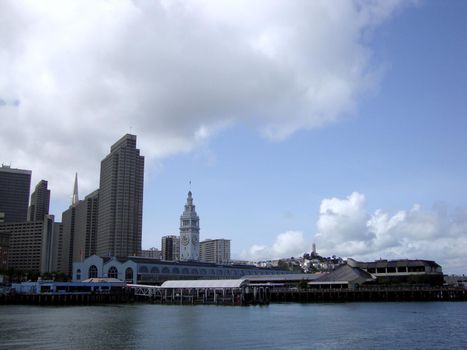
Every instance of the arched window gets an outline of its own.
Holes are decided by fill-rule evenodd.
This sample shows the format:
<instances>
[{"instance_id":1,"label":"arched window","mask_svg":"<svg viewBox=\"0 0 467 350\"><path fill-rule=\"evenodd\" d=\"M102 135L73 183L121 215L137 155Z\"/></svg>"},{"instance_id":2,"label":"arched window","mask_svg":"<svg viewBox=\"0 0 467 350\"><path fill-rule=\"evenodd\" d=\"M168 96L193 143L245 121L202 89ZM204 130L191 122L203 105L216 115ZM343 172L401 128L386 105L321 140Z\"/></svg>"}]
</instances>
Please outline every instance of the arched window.
<instances>
[{"instance_id":1,"label":"arched window","mask_svg":"<svg viewBox=\"0 0 467 350\"><path fill-rule=\"evenodd\" d=\"M220 270L217 270L217 275L220 275L218 276L222 275L222 270L218 269Z\"/></svg>"},{"instance_id":2,"label":"arched window","mask_svg":"<svg viewBox=\"0 0 467 350\"><path fill-rule=\"evenodd\" d=\"M133 269L129 267L128 267L125 272L125 278L126 282L133 283Z\"/></svg>"},{"instance_id":3,"label":"arched window","mask_svg":"<svg viewBox=\"0 0 467 350\"><path fill-rule=\"evenodd\" d=\"M198 275L198 270L195 268L194 267L191 271L191 274L196 275Z\"/></svg>"},{"instance_id":4,"label":"arched window","mask_svg":"<svg viewBox=\"0 0 467 350\"><path fill-rule=\"evenodd\" d=\"M188 268L183 268L182 270L182 274L188 275L189 273L189 272Z\"/></svg>"},{"instance_id":5,"label":"arched window","mask_svg":"<svg viewBox=\"0 0 467 350\"><path fill-rule=\"evenodd\" d=\"M171 273L170 272L169 268L168 267L164 267L162 270L162 273L167 274Z\"/></svg>"},{"instance_id":6,"label":"arched window","mask_svg":"<svg viewBox=\"0 0 467 350\"><path fill-rule=\"evenodd\" d=\"M200 272L202 275L206 275L207 273L206 269L201 269Z\"/></svg>"},{"instance_id":7,"label":"arched window","mask_svg":"<svg viewBox=\"0 0 467 350\"><path fill-rule=\"evenodd\" d=\"M76 274L76 278L77 280L81 280L81 270L79 269L77 269Z\"/></svg>"},{"instance_id":8,"label":"arched window","mask_svg":"<svg viewBox=\"0 0 467 350\"><path fill-rule=\"evenodd\" d=\"M142 266L140 267L139 268L139 273L147 273L149 272L147 267L146 266Z\"/></svg>"},{"instance_id":9,"label":"arched window","mask_svg":"<svg viewBox=\"0 0 467 350\"><path fill-rule=\"evenodd\" d=\"M118 271L116 267L114 266L113 266L109 268L108 273L108 278L118 278Z\"/></svg>"},{"instance_id":10,"label":"arched window","mask_svg":"<svg viewBox=\"0 0 467 350\"><path fill-rule=\"evenodd\" d=\"M88 274L88 278L97 278L98 276L98 270L96 266L95 265L91 265L89 268Z\"/></svg>"},{"instance_id":11,"label":"arched window","mask_svg":"<svg viewBox=\"0 0 467 350\"><path fill-rule=\"evenodd\" d=\"M172 273L177 274L181 273L180 272L179 269L175 267L174 269L173 267Z\"/></svg>"},{"instance_id":12,"label":"arched window","mask_svg":"<svg viewBox=\"0 0 467 350\"><path fill-rule=\"evenodd\" d=\"M151 274L158 274L160 272L158 267L152 267L151 270Z\"/></svg>"},{"instance_id":13,"label":"arched window","mask_svg":"<svg viewBox=\"0 0 467 350\"><path fill-rule=\"evenodd\" d=\"M211 269L210 272L211 275L215 275L216 273L214 269Z\"/></svg>"}]
</instances>

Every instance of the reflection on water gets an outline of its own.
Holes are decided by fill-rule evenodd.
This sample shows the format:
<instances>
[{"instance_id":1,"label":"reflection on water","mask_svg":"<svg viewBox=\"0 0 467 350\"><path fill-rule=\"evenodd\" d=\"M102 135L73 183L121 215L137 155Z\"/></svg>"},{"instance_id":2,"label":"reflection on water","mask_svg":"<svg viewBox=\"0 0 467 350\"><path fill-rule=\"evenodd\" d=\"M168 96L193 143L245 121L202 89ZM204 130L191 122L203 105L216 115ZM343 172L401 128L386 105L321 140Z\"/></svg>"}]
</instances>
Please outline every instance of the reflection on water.
<instances>
[{"instance_id":1,"label":"reflection on water","mask_svg":"<svg viewBox=\"0 0 467 350\"><path fill-rule=\"evenodd\" d=\"M467 303L359 303L337 304L276 304L260 307L174 306L140 304L126 305L54 307L16 306L0 306L0 349L185 349L336 349L349 348L372 349L383 348L440 349L464 348L467 343Z\"/></svg>"}]
</instances>

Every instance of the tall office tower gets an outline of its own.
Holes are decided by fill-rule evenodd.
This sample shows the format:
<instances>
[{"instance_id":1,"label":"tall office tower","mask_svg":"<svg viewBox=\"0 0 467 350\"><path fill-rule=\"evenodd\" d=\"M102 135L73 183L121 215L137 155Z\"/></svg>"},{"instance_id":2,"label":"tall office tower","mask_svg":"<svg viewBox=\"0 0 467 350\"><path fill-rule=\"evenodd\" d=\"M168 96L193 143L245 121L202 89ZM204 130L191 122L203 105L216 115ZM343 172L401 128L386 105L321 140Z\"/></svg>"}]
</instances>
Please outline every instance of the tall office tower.
<instances>
[{"instance_id":1,"label":"tall office tower","mask_svg":"<svg viewBox=\"0 0 467 350\"><path fill-rule=\"evenodd\" d=\"M186 205L182 214L180 218L180 261L199 261L199 233L200 229L199 224L199 218L197 214L195 209L195 205L193 205L193 200L191 191L189 191Z\"/></svg>"},{"instance_id":2,"label":"tall office tower","mask_svg":"<svg viewBox=\"0 0 467 350\"><path fill-rule=\"evenodd\" d=\"M72 198L71 204L69 208L62 213L62 235L60 244L60 248L61 261L60 263L62 272L67 274L71 274L72 268L75 236L76 226L76 215L77 207L80 202L78 196L77 175L75 175L75 179Z\"/></svg>"},{"instance_id":3,"label":"tall office tower","mask_svg":"<svg viewBox=\"0 0 467 350\"><path fill-rule=\"evenodd\" d=\"M27 220L29 196L31 180L31 170L14 169L8 166L2 164L0 171L0 216L2 212L3 222L23 222Z\"/></svg>"},{"instance_id":4,"label":"tall office tower","mask_svg":"<svg viewBox=\"0 0 467 350\"><path fill-rule=\"evenodd\" d=\"M73 256L72 261L75 262L81 261L86 258L96 253L97 228L98 222L98 214L99 190L97 190L86 196L84 200L79 201L75 206L75 224L73 240Z\"/></svg>"},{"instance_id":5,"label":"tall office tower","mask_svg":"<svg viewBox=\"0 0 467 350\"><path fill-rule=\"evenodd\" d=\"M136 135L126 134L111 147L110 153L101 163L99 198L98 228L96 252L101 256L138 256L141 252L142 226L143 190L144 180L144 157L140 155L140 150L136 148Z\"/></svg>"},{"instance_id":6,"label":"tall office tower","mask_svg":"<svg viewBox=\"0 0 467 350\"><path fill-rule=\"evenodd\" d=\"M9 242L10 234L9 232L0 232L0 271L6 271L8 267L7 265L8 259Z\"/></svg>"},{"instance_id":7,"label":"tall office tower","mask_svg":"<svg viewBox=\"0 0 467 350\"><path fill-rule=\"evenodd\" d=\"M4 223L0 224L0 233L9 233L8 267L15 270L27 272L35 272L39 273L52 272L54 263L53 262L54 224L54 219L53 215L47 215L42 221L38 221L9 223Z\"/></svg>"},{"instance_id":8,"label":"tall office tower","mask_svg":"<svg viewBox=\"0 0 467 350\"><path fill-rule=\"evenodd\" d=\"M34 191L31 196L31 200L28 212L28 221L40 221L44 220L45 215L49 215L50 194L50 190L47 188L48 182L42 179L36 186Z\"/></svg>"},{"instance_id":9,"label":"tall office tower","mask_svg":"<svg viewBox=\"0 0 467 350\"><path fill-rule=\"evenodd\" d=\"M230 262L230 240L224 239L216 239L212 240L208 239L201 242L200 245L200 260L204 262L214 263L219 264L226 264Z\"/></svg>"},{"instance_id":10,"label":"tall office tower","mask_svg":"<svg viewBox=\"0 0 467 350\"><path fill-rule=\"evenodd\" d=\"M166 235L168 236L163 236L161 240L161 246L162 260L171 261L178 261L180 258L180 237L173 235Z\"/></svg>"}]
</instances>

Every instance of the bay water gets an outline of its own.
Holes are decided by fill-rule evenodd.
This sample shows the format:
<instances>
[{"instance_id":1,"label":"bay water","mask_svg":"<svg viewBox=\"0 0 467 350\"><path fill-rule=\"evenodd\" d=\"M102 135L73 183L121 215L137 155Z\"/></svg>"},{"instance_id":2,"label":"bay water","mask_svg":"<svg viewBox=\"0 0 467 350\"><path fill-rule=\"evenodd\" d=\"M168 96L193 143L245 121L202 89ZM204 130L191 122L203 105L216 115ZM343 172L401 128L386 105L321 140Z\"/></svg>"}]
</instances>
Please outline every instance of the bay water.
<instances>
[{"instance_id":1,"label":"bay water","mask_svg":"<svg viewBox=\"0 0 467 350\"><path fill-rule=\"evenodd\" d=\"M0 349L220 349L224 350L233 349L467 349L467 302L430 302L422 303L410 302L406 303L272 304L267 306L234 307L197 305L190 306L135 304L92 306L0 306Z\"/></svg>"}]
</instances>

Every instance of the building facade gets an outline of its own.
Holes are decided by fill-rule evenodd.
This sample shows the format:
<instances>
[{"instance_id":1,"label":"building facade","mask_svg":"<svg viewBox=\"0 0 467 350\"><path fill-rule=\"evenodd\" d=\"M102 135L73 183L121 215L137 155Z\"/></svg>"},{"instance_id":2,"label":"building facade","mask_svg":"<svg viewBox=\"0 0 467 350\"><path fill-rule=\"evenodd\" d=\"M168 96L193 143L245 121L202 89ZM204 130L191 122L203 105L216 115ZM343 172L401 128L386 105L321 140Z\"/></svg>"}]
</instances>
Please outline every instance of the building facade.
<instances>
[{"instance_id":1,"label":"building facade","mask_svg":"<svg viewBox=\"0 0 467 350\"><path fill-rule=\"evenodd\" d=\"M8 268L8 264L7 266L8 260L9 243L10 233L8 232L0 232L0 271L6 271Z\"/></svg>"},{"instance_id":2,"label":"building facade","mask_svg":"<svg viewBox=\"0 0 467 350\"><path fill-rule=\"evenodd\" d=\"M193 280L208 279L212 280L225 279L238 279L246 277L256 277L274 275L290 275L290 272L278 269L262 268L249 265L222 265L198 262L193 261L187 262L171 262L154 259L139 257L118 258L116 257L101 257L94 255L81 262L75 262L73 265L73 281L81 281L90 278L116 278L129 283L156 284L160 284L167 280Z\"/></svg>"},{"instance_id":3,"label":"building facade","mask_svg":"<svg viewBox=\"0 0 467 350\"><path fill-rule=\"evenodd\" d=\"M77 203L75 211L73 246L73 253L72 262L80 261L92 255L96 254L97 230L98 222L99 190L96 190Z\"/></svg>"},{"instance_id":4,"label":"building facade","mask_svg":"<svg viewBox=\"0 0 467 350\"><path fill-rule=\"evenodd\" d=\"M224 239L208 239L201 242L200 245L200 261L219 264L226 264L230 262L230 240Z\"/></svg>"},{"instance_id":5,"label":"building facade","mask_svg":"<svg viewBox=\"0 0 467 350\"><path fill-rule=\"evenodd\" d=\"M10 236L8 254L8 267L17 271L40 273L53 272L54 268L54 233L54 217L50 215L45 217L43 221L38 221L11 223L6 223L0 224L0 233L8 233Z\"/></svg>"},{"instance_id":6,"label":"building facade","mask_svg":"<svg viewBox=\"0 0 467 350\"><path fill-rule=\"evenodd\" d=\"M40 221L44 220L44 217L49 214L50 196L50 191L48 188L48 181L42 180L35 186L35 191L31 194L31 198L30 205L28 211L28 221Z\"/></svg>"},{"instance_id":7,"label":"building facade","mask_svg":"<svg viewBox=\"0 0 467 350\"><path fill-rule=\"evenodd\" d=\"M158 249L154 247L151 248L146 250L142 250L141 256L147 258L157 259L161 259L161 250Z\"/></svg>"},{"instance_id":8,"label":"building facade","mask_svg":"<svg viewBox=\"0 0 467 350\"><path fill-rule=\"evenodd\" d=\"M8 166L2 165L0 168L0 214L2 214L3 222L23 222L27 221L29 197L31 181L31 176L32 172L30 170L14 169Z\"/></svg>"},{"instance_id":9,"label":"building facade","mask_svg":"<svg viewBox=\"0 0 467 350\"><path fill-rule=\"evenodd\" d=\"M193 204L193 200L191 191L189 191L186 204L183 212L180 218L180 261L199 261L199 231L200 233L199 218L195 209L195 205Z\"/></svg>"},{"instance_id":10,"label":"building facade","mask_svg":"<svg viewBox=\"0 0 467 350\"><path fill-rule=\"evenodd\" d=\"M166 235L168 236L163 236L161 239L161 255L162 260L169 261L179 261L180 259L180 238L179 236L171 235Z\"/></svg>"},{"instance_id":11,"label":"building facade","mask_svg":"<svg viewBox=\"0 0 467 350\"><path fill-rule=\"evenodd\" d=\"M140 155L140 150L136 148L136 135L126 134L111 147L110 153L101 163L99 198L98 231L96 249L97 254L103 256L126 256L139 255L141 251L144 172L144 157Z\"/></svg>"}]
</instances>

